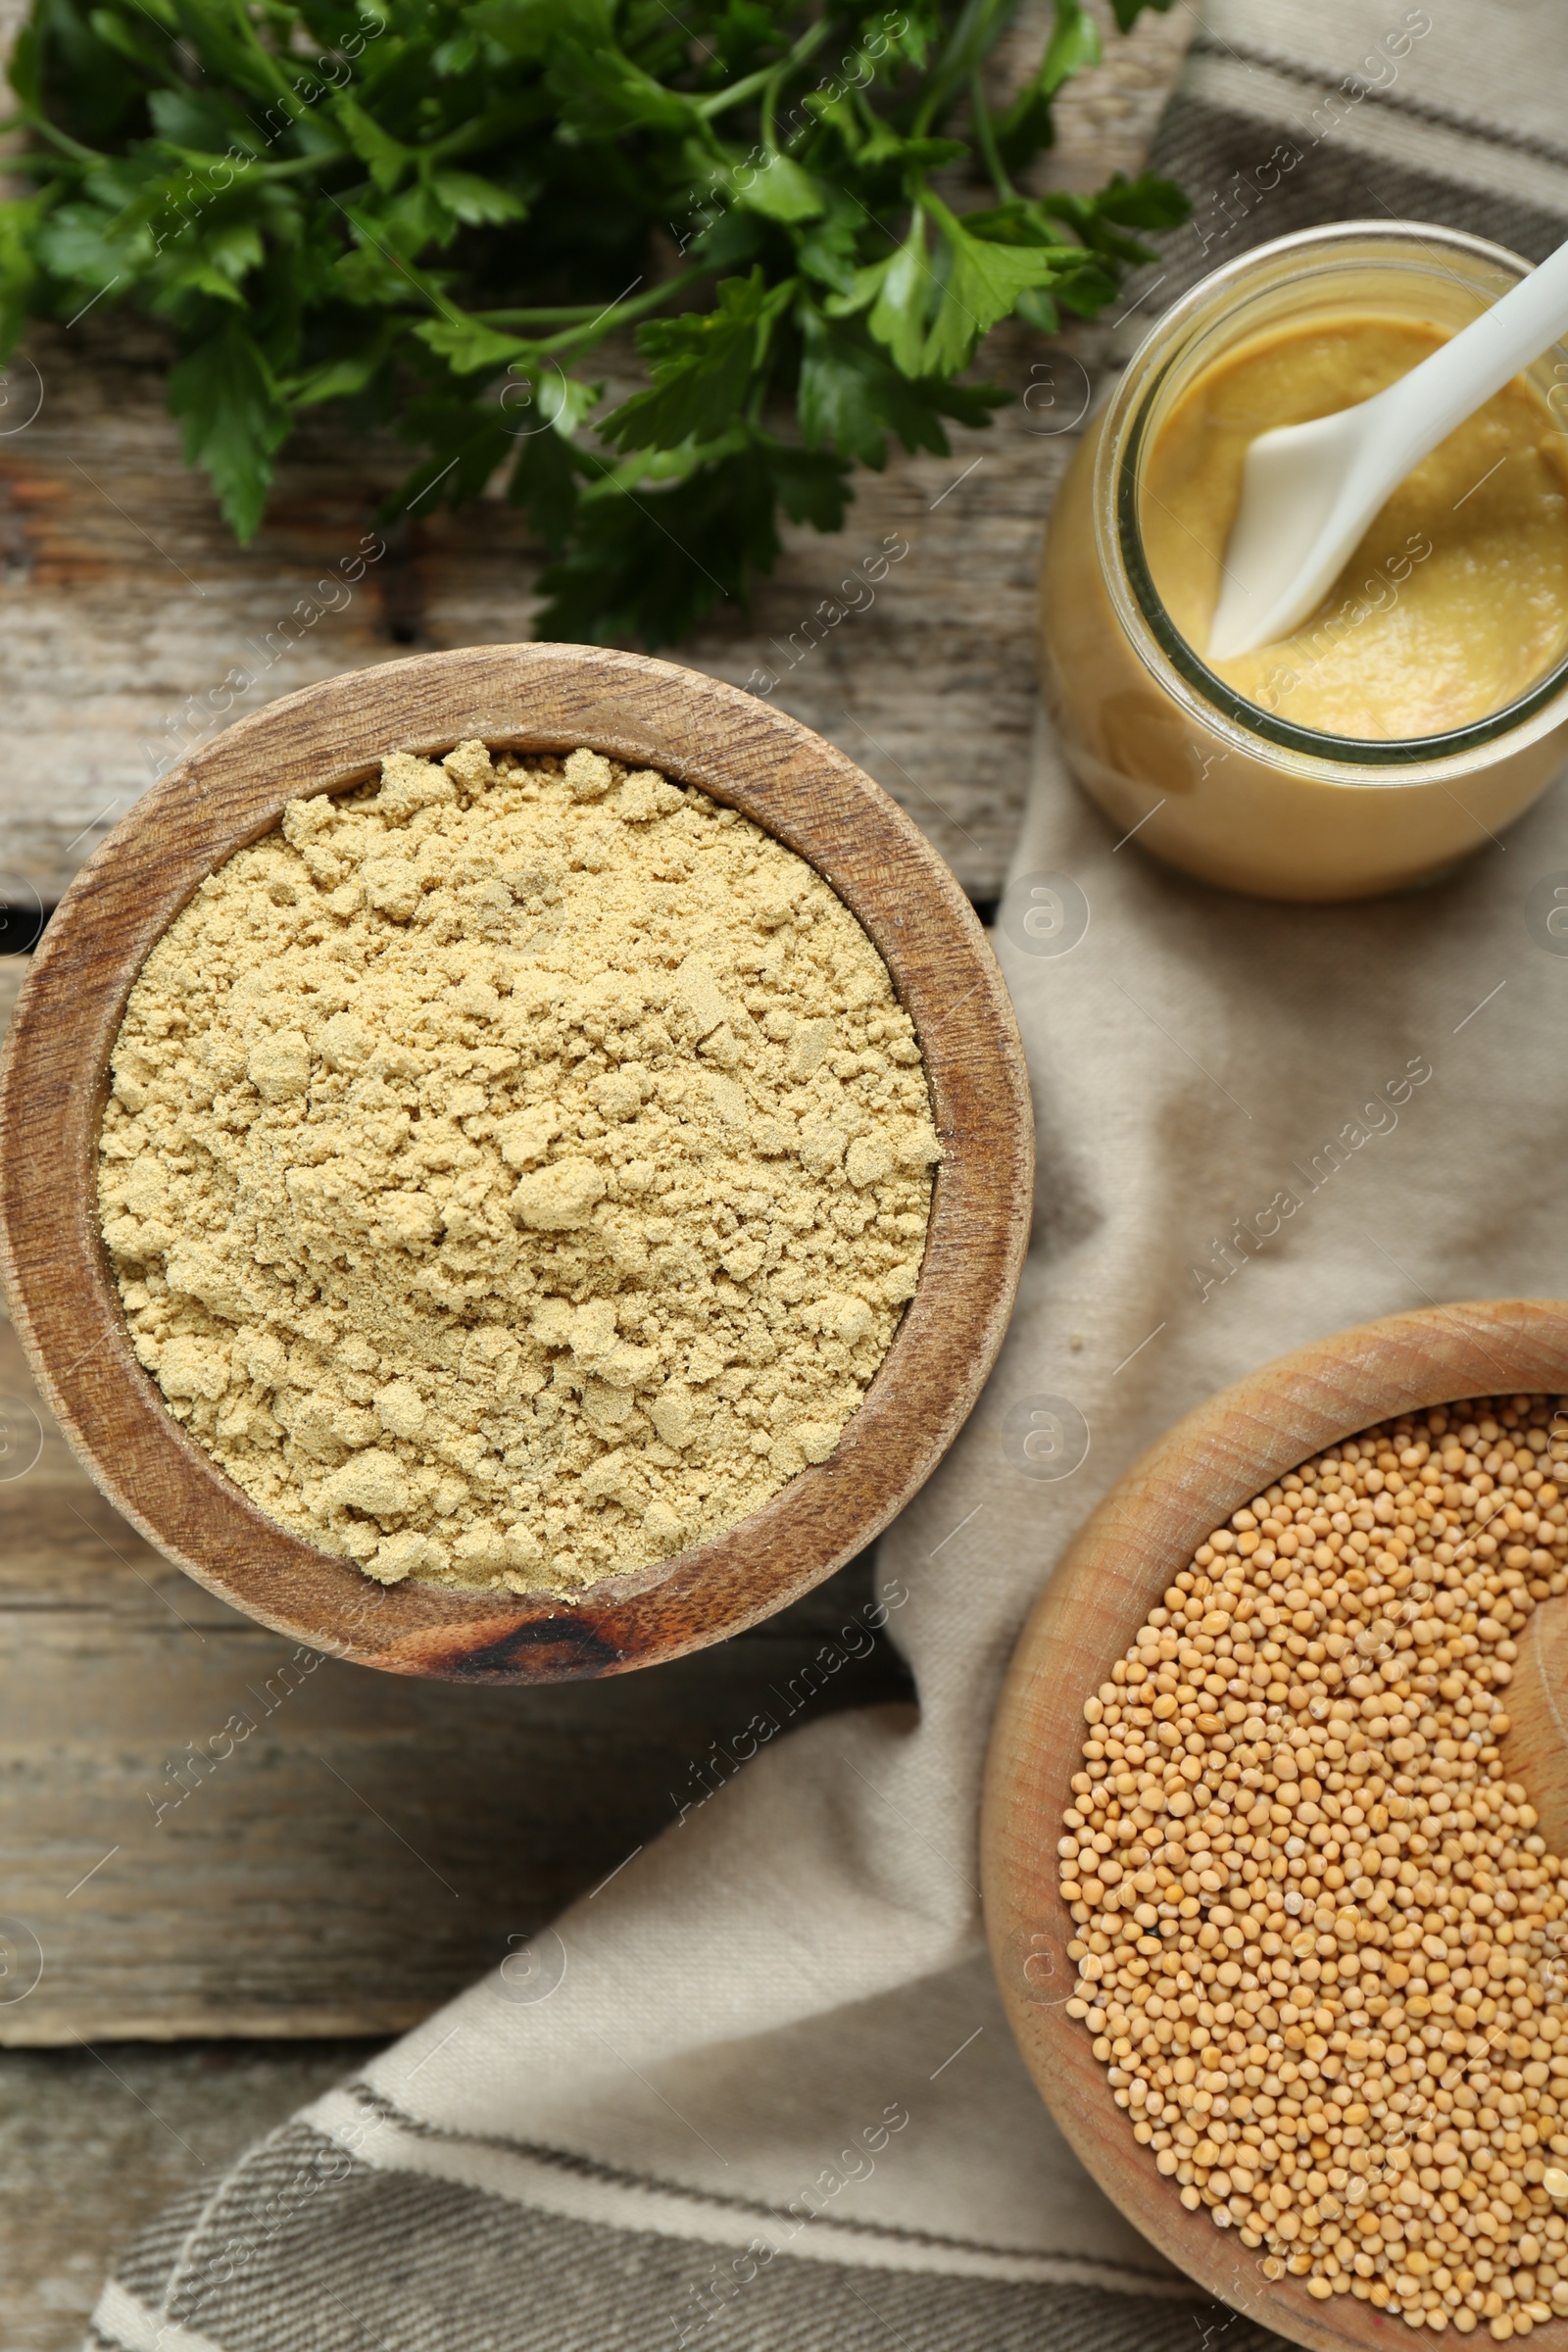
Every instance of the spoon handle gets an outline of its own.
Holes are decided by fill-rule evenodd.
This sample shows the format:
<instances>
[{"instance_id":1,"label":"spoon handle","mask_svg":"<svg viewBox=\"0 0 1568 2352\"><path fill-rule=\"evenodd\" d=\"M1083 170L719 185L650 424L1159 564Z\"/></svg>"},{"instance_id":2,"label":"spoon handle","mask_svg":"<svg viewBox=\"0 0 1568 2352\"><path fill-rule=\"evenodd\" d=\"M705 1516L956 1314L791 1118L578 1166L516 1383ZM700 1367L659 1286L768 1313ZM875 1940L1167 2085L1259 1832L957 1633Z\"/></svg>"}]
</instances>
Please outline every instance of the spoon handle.
<instances>
[{"instance_id":1,"label":"spoon handle","mask_svg":"<svg viewBox=\"0 0 1568 2352\"><path fill-rule=\"evenodd\" d=\"M1402 475L1531 362L1568 331L1568 246L1567 242L1494 305L1368 406L1385 404L1384 427L1397 430Z\"/></svg>"}]
</instances>

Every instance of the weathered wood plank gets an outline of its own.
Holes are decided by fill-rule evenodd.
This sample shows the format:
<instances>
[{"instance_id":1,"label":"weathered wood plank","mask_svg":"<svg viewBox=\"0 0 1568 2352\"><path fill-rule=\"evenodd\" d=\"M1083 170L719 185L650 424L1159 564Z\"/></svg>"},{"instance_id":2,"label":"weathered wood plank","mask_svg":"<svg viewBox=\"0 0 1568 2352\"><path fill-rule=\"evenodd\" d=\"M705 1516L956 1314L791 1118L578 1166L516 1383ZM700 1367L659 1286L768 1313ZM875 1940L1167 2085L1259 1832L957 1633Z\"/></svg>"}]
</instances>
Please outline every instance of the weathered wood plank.
<instances>
[{"instance_id":1,"label":"weathered wood plank","mask_svg":"<svg viewBox=\"0 0 1568 2352\"><path fill-rule=\"evenodd\" d=\"M118 1520L49 1429L36 1467L0 1489L0 2041L382 2033L408 2027L653 1837L734 1768L725 1752L759 1711L782 1728L834 1706L904 1694L907 1685L887 1638L864 1629L870 1585L863 1561L754 1634L653 1674L530 1691L452 1687L379 1675L279 1641L191 1585ZM9 1326L0 1332L0 1393L26 1400L25 1372Z\"/></svg>"},{"instance_id":2,"label":"weathered wood plank","mask_svg":"<svg viewBox=\"0 0 1568 2352\"><path fill-rule=\"evenodd\" d=\"M759 1710L779 1723L906 1688L886 1637L855 1630L841 1668L805 1670L842 1626L862 1625L870 1589L862 1564L753 1635L659 1673L530 1692L454 1688L371 1674L282 1642L213 1600L145 1547L89 1486L51 1431L36 1469L0 1494L0 1865L10 1946L0 1997L0 2042L36 2045L85 2035L304 2034L391 2032L411 2024L650 1838L733 1767L718 1760ZM0 1335L0 1389L16 1396L25 1379L9 1329Z\"/></svg>"},{"instance_id":3,"label":"weathered wood plank","mask_svg":"<svg viewBox=\"0 0 1568 2352\"><path fill-rule=\"evenodd\" d=\"M0 2059L0 2338L6 2352L77 2352L112 2252L172 2198L199 2182L215 2180L241 2146L261 2136L346 2073L367 2053L365 2043L274 2045L200 2043L163 2049L110 2044L99 2050L5 2051Z\"/></svg>"}]
</instances>

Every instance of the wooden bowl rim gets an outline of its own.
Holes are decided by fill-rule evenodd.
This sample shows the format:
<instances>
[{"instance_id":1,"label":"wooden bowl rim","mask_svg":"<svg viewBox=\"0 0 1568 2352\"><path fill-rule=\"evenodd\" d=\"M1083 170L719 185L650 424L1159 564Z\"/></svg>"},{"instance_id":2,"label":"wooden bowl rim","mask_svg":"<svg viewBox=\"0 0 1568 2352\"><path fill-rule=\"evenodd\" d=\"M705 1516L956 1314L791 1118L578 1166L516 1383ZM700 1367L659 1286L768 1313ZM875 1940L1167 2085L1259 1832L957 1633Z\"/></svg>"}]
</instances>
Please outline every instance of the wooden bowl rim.
<instances>
[{"instance_id":1,"label":"wooden bowl rim","mask_svg":"<svg viewBox=\"0 0 1568 2352\"><path fill-rule=\"evenodd\" d=\"M927 1479L973 1404L1005 1330L1027 1242L1033 1140L1023 1053L1006 988L972 907L935 851L894 801L832 746L773 707L730 685L647 657L582 645L521 644L416 657L334 676L242 717L141 798L72 883L43 937L15 1010L0 1070L0 1273L30 1366L67 1439L104 1494L149 1542L207 1588L278 1633L389 1671L473 1680L533 1682L624 1672L704 1646L776 1612L862 1549ZM96 1137L123 1004L151 947L216 864L275 826L289 798L353 788L393 749L435 754L474 736L501 748L558 752L585 744L636 766L653 766L738 808L808 860L854 912L883 956L920 1042L943 1148L919 1283L884 1361L829 1462L807 1470L736 1527L657 1564L575 1594L495 1594L406 1583L385 1589L269 1519L172 1417L134 1355L95 1215Z\"/></svg>"},{"instance_id":2,"label":"wooden bowl rim","mask_svg":"<svg viewBox=\"0 0 1568 2352\"><path fill-rule=\"evenodd\" d=\"M982 1876L988 1938L1005 2008L1026 2065L1056 2125L1092 2176L1137 2230L1203 2289L1290 2341L1324 2352L1408 2341L1403 2319L1347 2294L1316 2303L1296 2279L1264 2279L1256 2253L1212 2224L1206 2208L1189 2213L1118 2109L1084 2029L1064 2012L1077 1972L1065 1949L1077 1933L1057 1886L1056 1843L1083 1735L1082 1710L1171 1580L1213 1528L1298 1463L1383 1419L1471 1397L1568 1391L1568 1302L1520 1299L1445 1304L1379 1320L1328 1337L1255 1369L1180 1419L1112 1487L1077 1535L1027 1618L1007 1672L991 1734L982 1805ZM1568 2346L1568 2325L1554 2320L1536 2328L1544 2352Z\"/></svg>"}]
</instances>

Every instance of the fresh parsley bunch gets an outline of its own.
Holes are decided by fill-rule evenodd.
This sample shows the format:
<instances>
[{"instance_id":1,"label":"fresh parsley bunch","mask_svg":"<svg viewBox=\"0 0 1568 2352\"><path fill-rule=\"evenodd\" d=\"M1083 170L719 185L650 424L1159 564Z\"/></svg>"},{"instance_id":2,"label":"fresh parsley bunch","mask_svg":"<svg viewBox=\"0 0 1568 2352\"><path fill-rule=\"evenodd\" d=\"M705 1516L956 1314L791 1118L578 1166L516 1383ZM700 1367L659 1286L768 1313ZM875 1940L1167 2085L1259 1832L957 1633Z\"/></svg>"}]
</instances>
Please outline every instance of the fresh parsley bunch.
<instances>
[{"instance_id":1,"label":"fresh parsley bunch","mask_svg":"<svg viewBox=\"0 0 1568 2352\"><path fill-rule=\"evenodd\" d=\"M945 417L983 424L1003 392L959 379L985 331L1010 314L1050 331L1063 309L1092 316L1144 250L1129 231L1173 225L1186 207L1168 182L1118 178L1096 197L1019 194L1013 179L1051 140L1054 96L1102 47L1084 0L1058 0L1046 49L1021 94L1000 115L986 105L982 66L1019 0L899 0L890 8L817 0L34 0L10 67L33 192L0 206L0 352L33 316L71 322L88 305L128 303L168 326L179 346L168 397L239 539L258 530L279 451L303 409L330 401L365 430L388 424L423 453L394 499L398 510L470 500L498 473L551 552L543 628L562 637L668 641L776 560L780 516L840 527L856 463L881 467L891 432L910 450L946 451ZM635 323L648 383L608 412L591 367L606 338ZM1171 0L1113 0L1120 27Z\"/></svg>"}]
</instances>

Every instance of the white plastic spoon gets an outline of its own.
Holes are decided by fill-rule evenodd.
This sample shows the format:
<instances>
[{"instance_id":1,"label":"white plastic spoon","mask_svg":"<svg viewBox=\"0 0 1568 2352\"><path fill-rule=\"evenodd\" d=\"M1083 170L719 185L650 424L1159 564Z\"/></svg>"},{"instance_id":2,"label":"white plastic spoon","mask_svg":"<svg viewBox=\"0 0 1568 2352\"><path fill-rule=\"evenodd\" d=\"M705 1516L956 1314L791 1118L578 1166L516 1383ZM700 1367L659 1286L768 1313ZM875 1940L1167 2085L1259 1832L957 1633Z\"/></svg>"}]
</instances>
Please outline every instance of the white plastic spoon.
<instances>
[{"instance_id":1,"label":"white plastic spoon","mask_svg":"<svg viewBox=\"0 0 1568 2352\"><path fill-rule=\"evenodd\" d=\"M1266 432L1251 442L1246 455L1241 504L1227 544L1219 603L1209 631L1208 660L1227 661L1288 636L1322 599L1375 514L1405 476L1460 423L1568 329L1568 248L1566 243L1511 290L1416 368L1368 401L1306 423Z\"/></svg>"}]
</instances>

